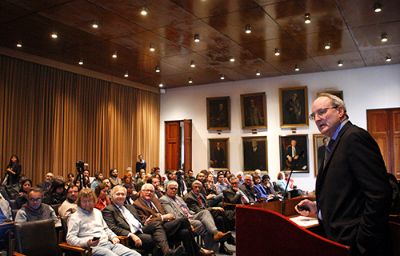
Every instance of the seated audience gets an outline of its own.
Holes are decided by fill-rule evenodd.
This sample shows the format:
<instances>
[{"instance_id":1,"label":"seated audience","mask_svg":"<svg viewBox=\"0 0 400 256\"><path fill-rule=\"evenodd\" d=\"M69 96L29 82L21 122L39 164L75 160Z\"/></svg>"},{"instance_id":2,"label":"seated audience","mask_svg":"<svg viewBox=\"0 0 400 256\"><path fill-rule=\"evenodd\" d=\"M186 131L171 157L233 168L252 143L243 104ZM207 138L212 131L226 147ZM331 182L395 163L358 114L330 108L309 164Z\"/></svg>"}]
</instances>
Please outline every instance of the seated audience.
<instances>
[{"instance_id":1,"label":"seated audience","mask_svg":"<svg viewBox=\"0 0 400 256\"><path fill-rule=\"evenodd\" d=\"M27 203L28 201L28 193L30 192L32 185L32 181L29 179L26 178L21 180L21 186L20 190L19 195L16 199L16 205L17 209L19 209L23 206L22 205Z\"/></svg>"},{"instance_id":2,"label":"seated audience","mask_svg":"<svg viewBox=\"0 0 400 256\"><path fill-rule=\"evenodd\" d=\"M133 201L137 199L139 195L138 194L136 190L135 184L133 183L132 176L128 175L124 175L123 180L122 178L123 183L122 184L127 190L127 200L132 202L131 203L132 205Z\"/></svg>"},{"instance_id":3,"label":"seated audience","mask_svg":"<svg viewBox=\"0 0 400 256\"><path fill-rule=\"evenodd\" d=\"M239 186L243 184L244 183L243 176L243 172L241 171L239 171L236 176L237 177L239 182Z\"/></svg>"},{"instance_id":4,"label":"seated audience","mask_svg":"<svg viewBox=\"0 0 400 256\"><path fill-rule=\"evenodd\" d=\"M12 221L12 211L8 201L0 194L0 224L5 222L9 222Z\"/></svg>"},{"instance_id":5,"label":"seated audience","mask_svg":"<svg viewBox=\"0 0 400 256\"><path fill-rule=\"evenodd\" d=\"M22 206L22 208L18 210L15 218L15 222L26 222L39 220L52 219L57 227L61 226L61 223L52 207L46 204L42 203L43 197L43 193L41 188L35 187L30 190L28 194L28 202Z\"/></svg>"},{"instance_id":6,"label":"seated audience","mask_svg":"<svg viewBox=\"0 0 400 256\"><path fill-rule=\"evenodd\" d=\"M226 232L234 229L233 216L227 216L226 213L222 207L207 207L207 201L203 194L200 193L201 188L203 185L200 181L196 180L192 184L192 189L189 193L185 195L185 201L190 210L195 213L199 213L203 210L207 210L211 213L215 223L216 227L221 231ZM219 252L223 254L232 255L233 253L225 247L224 242L220 242ZM227 241L231 244L236 244L232 236L229 237Z\"/></svg>"},{"instance_id":7,"label":"seated audience","mask_svg":"<svg viewBox=\"0 0 400 256\"><path fill-rule=\"evenodd\" d=\"M195 240L192 232L192 228L189 222L186 218L176 218L172 213L167 213L161 205L160 201L154 197L154 188L152 184L147 183L143 185L140 193L140 197L133 203L138 213L142 223L146 224L146 222L161 221L165 230L167 234L168 238L173 238L177 239L182 242L185 249L186 254L190 256L205 255L214 255L214 252L202 248L197 244Z\"/></svg>"},{"instance_id":8,"label":"seated audience","mask_svg":"<svg viewBox=\"0 0 400 256\"><path fill-rule=\"evenodd\" d=\"M5 173L6 171L5 177L2 183L2 184L11 186L14 185L18 185L20 181L22 169L19 159L17 155L12 155L7 166L6 165Z\"/></svg>"},{"instance_id":9,"label":"seated audience","mask_svg":"<svg viewBox=\"0 0 400 256\"><path fill-rule=\"evenodd\" d=\"M71 186L67 188L67 195L66 199L61 205L58 209L58 213L60 217L66 220L70 217L70 215L77 211L77 207L76 200L77 200L79 189L76 185L71 185Z\"/></svg>"},{"instance_id":10,"label":"seated audience","mask_svg":"<svg viewBox=\"0 0 400 256\"><path fill-rule=\"evenodd\" d=\"M270 199L271 197L267 191L263 186L261 183L261 180L259 176L254 175L253 177L254 185L254 189L256 193L257 202L258 201L268 201L269 197ZM273 198L273 195L272 196Z\"/></svg>"},{"instance_id":11,"label":"seated audience","mask_svg":"<svg viewBox=\"0 0 400 256\"><path fill-rule=\"evenodd\" d=\"M45 176L45 180L40 184L37 186L40 187L42 189L43 193L47 193L50 189L54 178L54 176L52 172L47 172Z\"/></svg>"},{"instance_id":12,"label":"seated audience","mask_svg":"<svg viewBox=\"0 0 400 256\"><path fill-rule=\"evenodd\" d=\"M239 189L239 183L238 178L234 177L233 175L230 179L231 188L224 191L223 190L224 200L224 207L225 211L228 210L235 210L235 205L238 204L248 204L249 200L245 194Z\"/></svg>"},{"instance_id":13,"label":"seated audience","mask_svg":"<svg viewBox=\"0 0 400 256\"><path fill-rule=\"evenodd\" d=\"M155 176L151 178L151 184L154 186L155 190L155 196L158 198L162 197L165 193L164 189L160 182L159 178L156 177L158 176Z\"/></svg>"},{"instance_id":14,"label":"seated audience","mask_svg":"<svg viewBox=\"0 0 400 256\"><path fill-rule=\"evenodd\" d=\"M271 181L270 182L270 178L269 175L265 174L267 175L263 175L262 178L261 183L264 188L267 192L269 194L275 194L274 186L273 185Z\"/></svg>"},{"instance_id":15,"label":"seated audience","mask_svg":"<svg viewBox=\"0 0 400 256\"><path fill-rule=\"evenodd\" d=\"M183 253L183 247L180 246L174 250L170 248L164 228L161 221L157 221L142 223L134 206L125 203L126 201L127 190L124 186L116 185L111 191L111 199L112 203L103 210L102 214L109 228L116 234L120 236L125 236L129 237L129 245L133 248L142 248L149 253L153 251L152 255L157 255L158 246L161 250L163 255L178 255Z\"/></svg>"},{"instance_id":16,"label":"seated audience","mask_svg":"<svg viewBox=\"0 0 400 256\"><path fill-rule=\"evenodd\" d=\"M70 173L67 174L67 179L65 183L65 187L66 189L70 186L74 185L75 184L74 180L75 182L75 176L74 174L70 172Z\"/></svg>"},{"instance_id":17,"label":"seated audience","mask_svg":"<svg viewBox=\"0 0 400 256\"><path fill-rule=\"evenodd\" d=\"M241 191L245 194L248 199L250 204L255 203L257 198L256 197L256 190L255 192L254 186L251 175L247 174L244 178L244 183L239 187Z\"/></svg>"},{"instance_id":18,"label":"seated audience","mask_svg":"<svg viewBox=\"0 0 400 256\"><path fill-rule=\"evenodd\" d=\"M185 182L187 188L187 192L190 192L192 185L192 184L195 179L195 177L193 175L193 170L189 169L185 174L184 178L184 182Z\"/></svg>"},{"instance_id":19,"label":"seated audience","mask_svg":"<svg viewBox=\"0 0 400 256\"><path fill-rule=\"evenodd\" d=\"M283 172L279 172L277 176L276 187L278 191L276 192L283 192L285 191L286 185L287 184L285 180L284 181L284 176Z\"/></svg>"},{"instance_id":20,"label":"seated audience","mask_svg":"<svg viewBox=\"0 0 400 256\"><path fill-rule=\"evenodd\" d=\"M197 213L190 210L184 200L180 197L177 194L178 185L177 182L172 180L167 182L166 194L159 199L166 212L173 214L176 218L187 218L196 231L198 230L197 234L202 235L205 241L206 248L212 248L216 242L225 241L230 235L230 233L224 233L218 230L216 226L213 218L211 214L208 210L202 210ZM208 238L212 236L212 240Z\"/></svg>"},{"instance_id":21,"label":"seated audience","mask_svg":"<svg viewBox=\"0 0 400 256\"><path fill-rule=\"evenodd\" d=\"M219 171L217 177L217 182L216 184L217 194L222 194L222 190L223 191L229 188L229 186L227 182L225 182L225 175L223 171Z\"/></svg>"},{"instance_id":22,"label":"seated audience","mask_svg":"<svg viewBox=\"0 0 400 256\"><path fill-rule=\"evenodd\" d=\"M115 168L114 168L109 171L109 179L111 186L111 188L117 185L121 185L122 184L122 180L118 177L118 170Z\"/></svg>"},{"instance_id":23,"label":"seated audience","mask_svg":"<svg viewBox=\"0 0 400 256\"><path fill-rule=\"evenodd\" d=\"M95 205L95 208L100 210L101 211L107 206L108 206L111 202L108 195L109 191L109 188L103 183L102 183L98 185L95 190L95 193L97 197L97 201Z\"/></svg>"},{"instance_id":24,"label":"seated audience","mask_svg":"<svg viewBox=\"0 0 400 256\"><path fill-rule=\"evenodd\" d=\"M97 209L93 209L96 201L96 197L91 189L84 188L79 192L77 202L78 207L76 212L71 215L68 222L68 232L66 238L67 242L72 245L86 248L90 247L92 250L92 255L107 256L140 256L139 253L124 246L119 243L120 242L118 238L108 227L103 218L101 212Z\"/></svg>"},{"instance_id":25,"label":"seated audience","mask_svg":"<svg viewBox=\"0 0 400 256\"><path fill-rule=\"evenodd\" d=\"M49 205L61 204L65 200L66 196L65 185L63 181L59 179L55 178L52 183L51 188L45 195L44 200L43 198L43 203L45 203Z\"/></svg>"}]
</instances>

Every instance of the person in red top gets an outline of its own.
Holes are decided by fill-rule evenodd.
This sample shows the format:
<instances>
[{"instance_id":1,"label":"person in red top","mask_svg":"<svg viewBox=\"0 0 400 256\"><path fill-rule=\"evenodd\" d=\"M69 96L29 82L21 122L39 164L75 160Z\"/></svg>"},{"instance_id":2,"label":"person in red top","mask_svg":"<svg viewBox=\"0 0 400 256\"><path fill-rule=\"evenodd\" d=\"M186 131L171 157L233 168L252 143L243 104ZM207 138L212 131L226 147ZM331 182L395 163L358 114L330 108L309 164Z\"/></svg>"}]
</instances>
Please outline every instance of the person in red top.
<instances>
[{"instance_id":1,"label":"person in red top","mask_svg":"<svg viewBox=\"0 0 400 256\"><path fill-rule=\"evenodd\" d=\"M107 185L103 183L101 183L96 187L95 192L95 193L97 197L97 201L94 207L100 210L101 211L106 207L111 204L111 201L108 195L108 193L109 189Z\"/></svg>"}]
</instances>

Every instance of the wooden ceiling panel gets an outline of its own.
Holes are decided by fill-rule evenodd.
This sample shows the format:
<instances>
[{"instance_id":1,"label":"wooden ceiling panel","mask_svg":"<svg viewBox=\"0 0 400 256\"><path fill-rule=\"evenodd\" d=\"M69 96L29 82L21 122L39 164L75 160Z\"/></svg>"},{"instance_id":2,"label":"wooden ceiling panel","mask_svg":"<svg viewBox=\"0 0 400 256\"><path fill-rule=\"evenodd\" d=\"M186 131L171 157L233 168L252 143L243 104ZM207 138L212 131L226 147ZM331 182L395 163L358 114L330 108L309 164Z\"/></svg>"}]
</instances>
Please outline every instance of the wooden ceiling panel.
<instances>
[{"instance_id":1,"label":"wooden ceiling panel","mask_svg":"<svg viewBox=\"0 0 400 256\"><path fill-rule=\"evenodd\" d=\"M366 50L372 47L384 47L396 45L400 45L400 21L396 22L391 22L389 23L372 25L359 27L353 29L353 34L356 41L358 45L361 50ZM381 37L383 33L387 34L388 42L381 42Z\"/></svg>"},{"instance_id":2,"label":"wooden ceiling panel","mask_svg":"<svg viewBox=\"0 0 400 256\"><path fill-rule=\"evenodd\" d=\"M262 77L332 70L338 70L337 61L343 59L344 66L340 69L399 63L400 39L400 0L380 0L383 6L382 13L374 13L371 9L376 0L232 0L228 1L220 0L207 1L191 0L145 0L141 1L113 0L2 0L0 4L0 46L74 65L82 58L84 62L83 67L96 71L121 77L128 71L130 80L152 86L158 86L159 81L165 83L167 88L188 85L187 81L189 76L193 78L194 85L221 82L220 77L221 72L226 76L224 81L256 78L255 71L260 70ZM308 11L311 15L311 24L304 24L304 15ZM381 33L387 33L389 41L385 43L380 42ZM100 28L95 30L89 26L95 20L99 22ZM252 26L252 34L243 33L247 24ZM149 15L143 16L139 14L142 7L146 7ZM49 37L54 30L58 33L59 38L54 40ZM195 34L199 34L201 42L195 43L193 39ZM191 59L196 62L196 69L189 68ZM331 44L331 50L323 49L326 42ZM22 41L23 48L16 48L17 41ZM111 55L118 51L118 59L112 59ZM153 70L159 64L161 72L157 73ZM390 55L392 60L389 64L384 59ZM301 69L298 73L294 71L295 64ZM280 56L275 56L275 49L279 49ZM156 48L154 52L149 51L150 45ZM235 57L235 62L229 62L230 57Z\"/></svg>"},{"instance_id":3,"label":"wooden ceiling panel","mask_svg":"<svg viewBox=\"0 0 400 256\"><path fill-rule=\"evenodd\" d=\"M400 1L396 0L350 0L352 1L344 0L338 0L339 5L343 12L345 21L349 24L350 27L355 27L367 25L379 24L388 22L399 21L400 19ZM382 7L382 11L378 13L374 12L374 4L377 2L381 3Z\"/></svg>"},{"instance_id":4,"label":"wooden ceiling panel","mask_svg":"<svg viewBox=\"0 0 400 256\"><path fill-rule=\"evenodd\" d=\"M236 11L250 9L258 6L256 3L250 0L232 0L228 1L224 0L202 1L196 0L172 0L172 1L197 17L204 18L213 16L217 16Z\"/></svg>"},{"instance_id":5,"label":"wooden ceiling panel","mask_svg":"<svg viewBox=\"0 0 400 256\"><path fill-rule=\"evenodd\" d=\"M131 1L121 0L88 0L91 2L115 13L146 29L150 30L174 24L185 21L190 21L196 18L192 15L179 6L170 1L166 0ZM139 13L144 6L148 11L148 16L143 16Z\"/></svg>"},{"instance_id":6,"label":"wooden ceiling panel","mask_svg":"<svg viewBox=\"0 0 400 256\"><path fill-rule=\"evenodd\" d=\"M215 16L204 19L206 23L239 44L243 44L255 41L265 41L265 40L277 38L283 34L279 27L265 12L261 7L254 8L243 10L239 12L233 12L225 15ZM252 33L248 34L245 33L245 29L246 25L250 25L252 28Z\"/></svg>"},{"instance_id":7,"label":"wooden ceiling panel","mask_svg":"<svg viewBox=\"0 0 400 256\"><path fill-rule=\"evenodd\" d=\"M316 63L325 71L330 70L342 70L346 68L357 68L364 67L366 66L359 52L351 52L349 53L339 54L333 55L329 55L317 56L313 58ZM340 62L344 65L342 66L338 66L339 61Z\"/></svg>"}]
</instances>

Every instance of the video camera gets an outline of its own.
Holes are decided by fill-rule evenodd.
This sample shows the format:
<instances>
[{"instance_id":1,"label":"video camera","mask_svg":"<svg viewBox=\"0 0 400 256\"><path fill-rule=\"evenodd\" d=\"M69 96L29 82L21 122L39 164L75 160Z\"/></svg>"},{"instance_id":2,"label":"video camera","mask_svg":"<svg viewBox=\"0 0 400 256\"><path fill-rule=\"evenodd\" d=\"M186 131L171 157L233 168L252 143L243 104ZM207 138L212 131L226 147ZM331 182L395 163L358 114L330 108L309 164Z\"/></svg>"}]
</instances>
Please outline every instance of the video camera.
<instances>
[{"instance_id":1,"label":"video camera","mask_svg":"<svg viewBox=\"0 0 400 256\"><path fill-rule=\"evenodd\" d=\"M76 168L78 173L83 173L84 169L84 161L80 160L76 162Z\"/></svg>"}]
</instances>

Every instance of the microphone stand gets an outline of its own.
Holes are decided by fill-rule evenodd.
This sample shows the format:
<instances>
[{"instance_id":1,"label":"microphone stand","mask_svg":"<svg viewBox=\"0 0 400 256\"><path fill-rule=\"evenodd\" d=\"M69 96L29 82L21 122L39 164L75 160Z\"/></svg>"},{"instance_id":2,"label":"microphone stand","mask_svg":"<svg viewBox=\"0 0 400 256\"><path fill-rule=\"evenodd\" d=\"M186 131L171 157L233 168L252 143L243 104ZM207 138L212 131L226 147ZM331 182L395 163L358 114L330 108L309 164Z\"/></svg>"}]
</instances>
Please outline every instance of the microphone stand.
<instances>
[{"instance_id":1,"label":"microphone stand","mask_svg":"<svg viewBox=\"0 0 400 256\"><path fill-rule=\"evenodd\" d=\"M284 215L285 209L285 205L286 201L288 198L288 187L292 174L294 170L292 166L290 168L290 172L288 177L287 182L285 189L283 193L283 197L281 207L281 214Z\"/></svg>"}]
</instances>

